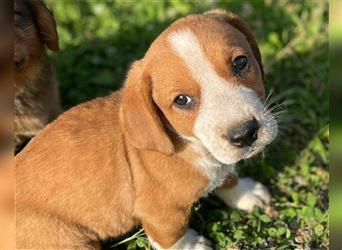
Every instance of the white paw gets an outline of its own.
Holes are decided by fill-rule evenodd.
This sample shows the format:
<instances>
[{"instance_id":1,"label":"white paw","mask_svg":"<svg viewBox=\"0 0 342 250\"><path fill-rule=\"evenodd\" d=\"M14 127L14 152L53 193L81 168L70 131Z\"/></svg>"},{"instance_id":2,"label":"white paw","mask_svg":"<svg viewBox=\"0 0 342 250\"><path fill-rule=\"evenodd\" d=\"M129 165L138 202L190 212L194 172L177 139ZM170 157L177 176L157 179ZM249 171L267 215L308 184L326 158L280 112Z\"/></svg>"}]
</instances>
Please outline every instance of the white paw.
<instances>
[{"instance_id":1,"label":"white paw","mask_svg":"<svg viewBox=\"0 0 342 250\"><path fill-rule=\"evenodd\" d=\"M198 234L195 230L191 229L188 229L182 238L177 241L174 245L167 249L174 250L212 250L210 241L208 240L204 237ZM149 237L149 240L153 249L160 250L164 249L156 242Z\"/></svg>"},{"instance_id":2,"label":"white paw","mask_svg":"<svg viewBox=\"0 0 342 250\"><path fill-rule=\"evenodd\" d=\"M190 250L209 250L213 249L209 246L211 245L210 241L206 239L206 238L198 234L195 230L191 229L188 229L184 236L175 244L169 249L173 249Z\"/></svg>"},{"instance_id":3,"label":"white paw","mask_svg":"<svg viewBox=\"0 0 342 250\"><path fill-rule=\"evenodd\" d=\"M239 182L235 187L228 189L219 189L215 191L216 195L221 199L228 205L232 207L240 209L246 211L250 211L256 206L264 208L269 204L271 200L271 196L267 188L262 184L251 179L252 178L239 178Z\"/></svg>"}]
</instances>

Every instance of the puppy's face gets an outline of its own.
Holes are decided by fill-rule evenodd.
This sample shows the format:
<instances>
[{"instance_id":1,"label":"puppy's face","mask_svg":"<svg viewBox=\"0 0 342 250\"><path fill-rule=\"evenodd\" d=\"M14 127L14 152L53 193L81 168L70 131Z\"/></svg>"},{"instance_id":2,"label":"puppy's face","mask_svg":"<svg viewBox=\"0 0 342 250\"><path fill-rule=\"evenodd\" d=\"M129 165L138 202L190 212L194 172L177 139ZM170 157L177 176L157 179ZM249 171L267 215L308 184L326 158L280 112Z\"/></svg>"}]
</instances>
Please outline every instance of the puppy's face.
<instances>
[{"instance_id":1,"label":"puppy's face","mask_svg":"<svg viewBox=\"0 0 342 250\"><path fill-rule=\"evenodd\" d=\"M242 159L248 158L259 152L274 139L277 133L277 123L270 113L266 111L263 104L264 94L262 79L262 70L248 41L245 34L228 23L203 15L196 18L190 18L179 22L169 29L155 45L153 52L151 80L153 85L152 90L153 99L177 134L196 145L204 148L218 161L225 164L233 164Z\"/></svg>"},{"instance_id":2,"label":"puppy's face","mask_svg":"<svg viewBox=\"0 0 342 250\"><path fill-rule=\"evenodd\" d=\"M39 67L39 62L44 52L44 45L45 45L52 50L58 50L58 41L54 19L49 11L41 1L21 0L15 0L14 17L14 24L15 28L14 39L15 43L14 64L16 85L31 81Z\"/></svg>"},{"instance_id":3,"label":"puppy's face","mask_svg":"<svg viewBox=\"0 0 342 250\"><path fill-rule=\"evenodd\" d=\"M148 148L156 148L168 153L173 152L170 143L165 143L166 137L161 131L160 123L172 130L181 138L210 155L219 162L225 164L233 164L242 159L248 158L259 152L274 139L277 133L277 125L275 119L265 108L263 104L264 99L263 76L260 54L254 37L244 22L236 15L220 11L207 14L191 16L179 20L172 25L158 37L149 50L142 62L142 77L146 83L141 86L150 86L148 90L135 94L142 95L144 103L149 102L149 95L151 95L151 106L156 106L145 111L154 119L161 118L153 126L158 127L158 131L149 126L146 118L134 127L136 131L138 126L144 128L131 139L141 138L144 133L148 135L138 146L150 141ZM139 120L139 110L127 120ZM128 79L128 86L136 84L136 79ZM136 109L140 109L140 113L144 113L141 104L136 104ZM132 109L126 112L132 113Z\"/></svg>"}]
</instances>

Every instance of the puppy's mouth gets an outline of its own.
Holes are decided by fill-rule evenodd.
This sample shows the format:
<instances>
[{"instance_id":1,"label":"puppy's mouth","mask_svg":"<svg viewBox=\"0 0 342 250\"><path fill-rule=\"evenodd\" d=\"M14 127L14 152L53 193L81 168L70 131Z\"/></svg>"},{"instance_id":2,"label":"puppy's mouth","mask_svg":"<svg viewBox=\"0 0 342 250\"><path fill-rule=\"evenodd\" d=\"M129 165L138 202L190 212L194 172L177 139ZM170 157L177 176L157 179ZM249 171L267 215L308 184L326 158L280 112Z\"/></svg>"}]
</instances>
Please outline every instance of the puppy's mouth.
<instances>
[{"instance_id":1,"label":"puppy's mouth","mask_svg":"<svg viewBox=\"0 0 342 250\"><path fill-rule=\"evenodd\" d=\"M251 158L257 155L263 151L266 145L265 146L261 146L256 143L256 145L250 147L250 149L246 152L248 153L245 153L241 159L242 160Z\"/></svg>"},{"instance_id":2,"label":"puppy's mouth","mask_svg":"<svg viewBox=\"0 0 342 250\"><path fill-rule=\"evenodd\" d=\"M210 147L208 147L203 143L201 142L203 146L207 152L207 155L210 155L214 160L223 165L232 165L237 163L243 160L251 158L257 155L262 152L269 143L264 143L258 140L257 140L249 146L243 147L240 148L230 144L227 140L224 139L223 143L221 147L222 149L227 147L227 146L223 144L229 143L229 147L226 152L227 160L225 161L216 156L214 152L211 152ZM226 138L226 136L222 136L221 138Z\"/></svg>"},{"instance_id":3,"label":"puppy's mouth","mask_svg":"<svg viewBox=\"0 0 342 250\"><path fill-rule=\"evenodd\" d=\"M211 145L203 142L198 136L190 138L190 137L184 138L189 142L197 145L196 148L202 148L202 155L208 157L211 162L216 163L213 165L227 165L225 166L233 165L237 163L242 160L248 159L257 155L263 151L267 145L273 141L273 137L265 127L261 127L259 132L255 141L249 145L241 147L234 145L228 140L227 135L217 135L213 137L217 138L210 141L215 142Z\"/></svg>"},{"instance_id":4,"label":"puppy's mouth","mask_svg":"<svg viewBox=\"0 0 342 250\"><path fill-rule=\"evenodd\" d=\"M255 142L248 146L240 149L241 151L241 157L238 158L240 159L236 161L236 163L242 160L248 159L254 157L263 152L263 151L273 140L274 139L265 141L263 137L260 135L257 136L261 138L259 140L258 138Z\"/></svg>"}]
</instances>

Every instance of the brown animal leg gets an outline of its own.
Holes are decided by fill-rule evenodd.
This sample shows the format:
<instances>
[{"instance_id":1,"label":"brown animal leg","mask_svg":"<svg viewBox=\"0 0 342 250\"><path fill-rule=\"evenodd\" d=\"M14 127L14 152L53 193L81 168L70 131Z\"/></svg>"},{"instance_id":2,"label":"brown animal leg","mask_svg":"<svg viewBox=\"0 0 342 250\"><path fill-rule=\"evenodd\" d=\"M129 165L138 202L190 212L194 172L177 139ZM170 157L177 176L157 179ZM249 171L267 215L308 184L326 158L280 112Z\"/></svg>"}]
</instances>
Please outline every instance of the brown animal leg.
<instances>
[{"instance_id":1,"label":"brown animal leg","mask_svg":"<svg viewBox=\"0 0 342 250\"><path fill-rule=\"evenodd\" d=\"M148 219L142 219L142 224L146 233L147 234L152 246L156 249L204 249L211 249L210 244L203 236L198 235L195 231L191 229L187 229L189 212L178 208L173 209L169 207L169 208L162 211L157 212L152 215L145 216L143 217Z\"/></svg>"}]
</instances>

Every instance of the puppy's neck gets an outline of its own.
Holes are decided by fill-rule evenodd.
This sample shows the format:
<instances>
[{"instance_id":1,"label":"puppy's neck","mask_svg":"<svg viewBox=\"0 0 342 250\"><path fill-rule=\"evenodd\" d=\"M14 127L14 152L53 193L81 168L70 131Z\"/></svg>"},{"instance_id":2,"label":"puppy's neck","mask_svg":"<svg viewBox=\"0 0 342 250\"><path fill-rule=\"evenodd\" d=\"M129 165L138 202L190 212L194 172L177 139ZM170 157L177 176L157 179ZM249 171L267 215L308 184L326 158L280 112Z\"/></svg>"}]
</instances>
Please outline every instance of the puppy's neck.
<instances>
[{"instance_id":1,"label":"puppy's neck","mask_svg":"<svg viewBox=\"0 0 342 250\"><path fill-rule=\"evenodd\" d=\"M208 179L208 183L206 187L203 191L202 196L206 196L217 188L223 185L225 181L229 175L236 175L235 164L227 165L220 162L214 158L211 154L198 140L189 138L183 138L182 142L179 142L177 149L179 156L182 158L194 167L198 169L202 175Z\"/></svg>"}]
</instances>

